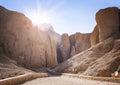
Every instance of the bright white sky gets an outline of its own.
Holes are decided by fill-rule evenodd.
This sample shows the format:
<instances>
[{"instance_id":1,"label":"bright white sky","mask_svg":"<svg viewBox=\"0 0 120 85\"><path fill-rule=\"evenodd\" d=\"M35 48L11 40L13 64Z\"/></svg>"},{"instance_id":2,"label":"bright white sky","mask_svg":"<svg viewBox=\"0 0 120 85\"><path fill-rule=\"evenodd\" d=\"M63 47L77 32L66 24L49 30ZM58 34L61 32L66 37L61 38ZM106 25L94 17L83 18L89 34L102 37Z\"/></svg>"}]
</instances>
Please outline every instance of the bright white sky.
<instances>
[{"instance_id":1,"label":"bright white sky","mask_svg":"<svg viewBox=\"0 0 120 85\"><path fill-rule=\"evenodd\" d=\"M55 31L60 34L65 33L67 33L72 34L76 32L87 33L92 32L93 29L96 24L95 19L95 15L96 13L99 9L108 7L115 6L120 8L120 0L0 0L0 4L8 9L13 10L24 13L27 16L34 22L32 23L49 23L53 26Z\"/></svg>"}]
</instances>

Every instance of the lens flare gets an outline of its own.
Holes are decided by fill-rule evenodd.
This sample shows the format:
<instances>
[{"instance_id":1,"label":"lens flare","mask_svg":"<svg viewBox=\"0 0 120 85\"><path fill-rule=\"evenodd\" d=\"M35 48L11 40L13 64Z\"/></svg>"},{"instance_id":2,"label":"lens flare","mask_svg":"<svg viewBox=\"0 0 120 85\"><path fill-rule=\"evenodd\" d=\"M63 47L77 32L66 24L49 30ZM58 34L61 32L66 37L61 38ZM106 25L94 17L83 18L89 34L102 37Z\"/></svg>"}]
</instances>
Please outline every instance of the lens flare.
<instances>
[{"instance_id":1,"label":"lens flare","mask_svg":"<svg viewBox=\"0 0 120 85\"><path fill-rule=\"evenodd\" d=\"M31 10L32 11L25 15L30 18L33 24L47 23L51 23L51 17L53 20L52 16L47 15L50 13L45 13L41 11L42 12L36 12L38 11L35 12Z\"/></svg>"}]
</instances>

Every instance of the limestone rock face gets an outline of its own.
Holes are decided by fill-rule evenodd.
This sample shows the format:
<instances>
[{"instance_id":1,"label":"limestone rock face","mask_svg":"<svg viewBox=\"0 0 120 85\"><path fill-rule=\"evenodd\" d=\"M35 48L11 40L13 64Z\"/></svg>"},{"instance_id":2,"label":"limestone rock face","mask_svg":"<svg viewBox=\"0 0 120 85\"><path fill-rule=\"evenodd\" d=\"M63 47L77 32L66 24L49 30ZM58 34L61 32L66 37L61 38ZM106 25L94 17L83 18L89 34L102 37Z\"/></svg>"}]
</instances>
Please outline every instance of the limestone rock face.
<instances>
[{"instance_id":1,"label":"limestone rock face","mask_svg":"<svg viewBox=\"0 0 120 85\"><path fill-rule=\"evenodd\" d=\"M91 39L91 46L96 45L98 42L99 44L99 28L96 26L98 25L96 25L92 33L91 34L90 41Z\"/></svg>"},{"instance_id":2,"label":"limestone rock face","mask_svg":"<svg viewBox=\"0 0 120 85\"><path fill-rule=\"evenodd\" d=\"M76 54L77 54L89 48L90 48L90 33L86 34L83 34L79 32L76 32L78 33L68 36L68 34L63 34L61 37L61 41L59 46L58 47L58 57L60 60L60 62L64 61L73 56Z\"/></svg>"},{"instance_id":3,"label":"limestone rock face","mask_svg":"<svg viewBox=\"0 0 120 85\"><path fill-rule=\"evenodd\" d=\"M116 71L117 70L119 65L120 65L120 54L119 56L120 51L119 49L120 47L118 43L119 43L120 39L114 40L115 39L111 37L104 41L96 45L95 45L87 50L83 51L83 52L76 55L72 57L66 61L60 64L53 69L54 71L63 72L72 73L76 73L92 76L105 76L110 77L112 73Z\"/></svg>"},{"instance_id":4,"label":"limestone rock face","mask_svg":"<svg viewBox=\"0 0 120 85\"><path fill-rule=\"evenodd\" d=\"M70 57L71 55L71 57L75 55L76 54L75 50L75 46L72 46L71 49Z\"/></svg>"},{"instance_id":5,"label":"limestone rock face","mask_svg":"<svg viewBox=\"0 0 120 85\"><path fill-rule=\"evenodd\" d=\"M89 48L90 48L90 34L84 34L76 33L75 38L75 44L76 54L77 54Z\"/></svg>"},{"instance_id":6,"label":"limestone rock face","mask_svg":"<svg viewBox=\"0 0 120 85\"><path fill-rule=\"evenodd\" d=\"M99 76L110 77L112 73L113 73L117 70L120 65L120 33L120 29L119 24L120 26L119 20L120 20L119 16L120 14L118 8L116 8L112 7L114 8L109 8L103 9L98 12L97 11L96 17L97 25L93 31L90 38L91 42L91 47L89 49L82 52L76 55L75 55L66 61L60 64L53 69L54 71L63 72L77 73L86 75L95 76ZM72 38L73 40L73 35Z\"/></svg>"},{"instance_id":7,"label":"limestone rock face","mask_svg":"<svg viewBox=\"0 0 120 85\"><path fill-rule=\"evenodd\" d=\"M70 57L69 53L70 55L70 42L68 34L63 34L61 37L61 39L60 50L63 60L64 61Z\"/></svg>"},{"instance_id":8,"label":"limestone rock face","mask_svg":"<svg viewBox=\"0 0 120 85\"><path fill-rule=\"evenodd\" d=\"M89 48L90 48L90 33L86 34L83 34L79 32L77 32L77 33L70 36L71 48L71 55L72 53L71 57L72 56L81 52Z\"/></svg>"},{"instance_id":9,"label":"limestone rock face","mask_svg":"<svg viewBox=\"0 0 120 85\"><path fill-rule=\"evenodd\" d=\"M20 64L26 67L32 68L47 67L52 67L56 65L57 65L57 56L56 51L57 47L57 37L55 37L55 33L50 25L46 24L40 26L36 26L32 25L32 22L24 15L20 13L12 11L10 11L2 7L0 7L0 54L4 54L15 60ZM41 30L44 28L46 30Z\"/></svg>"},{"instance_id":10,"label":"limestone rock face","mask_svg":"<svg viewBox=\"0 0 120 85\"><path fill-rule=\"evenodd\" d=\"M110 7L112 8L101 9L101 10L97 12L96 17L97 26L99 29L99 40L100 42L104 40L117 33L118 33L120 24L119 21L119 9L115 7Z\"/></svg>"}]
</instances>

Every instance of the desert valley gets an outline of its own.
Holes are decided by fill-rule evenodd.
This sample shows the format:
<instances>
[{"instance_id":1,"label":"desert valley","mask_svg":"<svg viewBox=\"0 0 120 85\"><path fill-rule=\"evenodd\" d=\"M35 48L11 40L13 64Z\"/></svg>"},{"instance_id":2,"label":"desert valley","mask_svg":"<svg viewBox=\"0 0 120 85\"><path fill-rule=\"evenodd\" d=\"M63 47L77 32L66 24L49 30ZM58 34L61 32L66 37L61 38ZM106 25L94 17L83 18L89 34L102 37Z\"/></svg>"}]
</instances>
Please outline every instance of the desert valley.
<instances>
[{"instance_id":1,"label":"desert valley","mask_svg":"<svg viewBox=\"0 0 120 85\"><path fill-rule=\"evenodd\" d=\"M51 24L43 23L45 24L40 24L36 26L32 24L31 20L28 17L21 13L11 10L4 8L6 7L0 6L0 85L89 85L120 85L120 9L116 7L110 7L102 9L100 9L97 13L96 11L95 19L97 24L96 25L91 33L85 33L77 32L74 34L70 35L66 33L60 34L55 32L53 27Z\"/></svg>"}]
</instances>

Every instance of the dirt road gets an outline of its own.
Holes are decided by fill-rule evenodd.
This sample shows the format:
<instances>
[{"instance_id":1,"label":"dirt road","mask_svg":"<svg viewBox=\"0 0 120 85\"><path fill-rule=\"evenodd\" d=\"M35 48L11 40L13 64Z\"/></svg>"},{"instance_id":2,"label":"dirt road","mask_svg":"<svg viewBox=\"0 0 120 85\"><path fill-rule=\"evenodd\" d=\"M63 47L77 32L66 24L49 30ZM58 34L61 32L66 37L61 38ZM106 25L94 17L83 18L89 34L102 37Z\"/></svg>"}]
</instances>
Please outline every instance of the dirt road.
<instances>
[{"instance_id":1,"label":"dirt road","mask_svg":"<svg viewBox=\"0 0 120 85\"><path fill-rule=\"evenodd\" d=\"M37 78L37 79L26 82L23 84L21 85L120 85L120 83L106 82L91 80L86 79L74 78L70 78L66 76L56 76L54 77L41 78Z\"/></svg>"}]
</instances>

